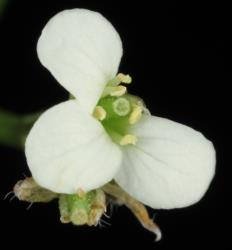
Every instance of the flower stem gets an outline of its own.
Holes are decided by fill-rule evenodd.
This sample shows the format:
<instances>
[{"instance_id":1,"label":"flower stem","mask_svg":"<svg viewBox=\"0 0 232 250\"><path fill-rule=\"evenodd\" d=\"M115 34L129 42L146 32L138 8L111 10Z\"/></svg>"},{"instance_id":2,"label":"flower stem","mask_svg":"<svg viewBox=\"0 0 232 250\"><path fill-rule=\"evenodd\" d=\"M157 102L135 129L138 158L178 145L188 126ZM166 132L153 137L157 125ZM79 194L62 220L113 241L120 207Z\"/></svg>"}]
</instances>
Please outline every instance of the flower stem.
<instances>
[{"instance_id":1,"label":"flower stem","mask_svg":"<svg viewBox=\"0 0 232 250\"><path fill-rule=\"evenodd\" d=\"M26 140L27 135L35 121L37 120L40 114L41 113L37 113L25 115L20 115L12 113L2 109L0 109L0 145L7 146L15 148L22 149L24 148L25 138Z\"/></svg>"},{"instance_id":2,"label":"flower stem","mask_svg":"<svg viewBox=\"0 0 232 250\"><path fill-rule=\"evenodd\" d=\"M4 11L5 7L7 3L7 1L5 0L0 0L0 16Z\"/></svg>"}]
</instances>

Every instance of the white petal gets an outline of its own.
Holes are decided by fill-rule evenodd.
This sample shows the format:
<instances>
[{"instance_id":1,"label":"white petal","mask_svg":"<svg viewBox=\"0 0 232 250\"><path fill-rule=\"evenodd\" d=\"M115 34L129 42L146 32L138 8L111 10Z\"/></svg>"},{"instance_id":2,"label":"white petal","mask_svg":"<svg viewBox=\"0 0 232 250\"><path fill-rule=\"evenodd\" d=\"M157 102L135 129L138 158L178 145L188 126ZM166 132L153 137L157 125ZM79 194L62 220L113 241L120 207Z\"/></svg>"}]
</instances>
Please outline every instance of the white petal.
<instances>
[{"instance_id":1,"label":"white petal","mask_svg":"<svg viewBox=\"0 0 232 250\"><path fill-rule=\"evenodd\" d=\"M134 134L138 137L138 143L134 146L128 146L125 151L123 163L121 168L115 179L127 192L137 199L145 204L154 208L163 208L167 209L187 206L199 201L206 191L214 175L215 169L215 152L212 143L205 138L202 134L186 126L166 119L152 116L145 116L141 122L130 132Z\"/></svg>"},{"instance_id":2,"label":"white petal","mask_svg":"<svg viewBox=\"0 0 232 250\"><path fill-rule=\"evenodd\" d=\"M34 178L38 184L52 191L60 193L74 193L79 189L87 191L97 188L103 185L111 180L120 166L122 156L120 150L110 139L99 122L82 110L75 101L68 101L55 106L43 113L33 127L28 136L26 142L26 156L28 164Z\"/></svg>"},{"instance_id":3,"label":"white petal","mask_svg":"<svg viewBox=\"0 0 232 250\"><path fill-rule=\"evenodd\" d=\"M122 55L122 45L121 40L117 32L111 24L99 13L83 9L72 9L63 11L52 17L43 30L38 42L37 49L38 55L41 62L52 74L62 86L68 90L71 94L77 98L79 102L88 112L92 112L103 90L106 83L116 76Z\"/></svg>"}]
</instances>

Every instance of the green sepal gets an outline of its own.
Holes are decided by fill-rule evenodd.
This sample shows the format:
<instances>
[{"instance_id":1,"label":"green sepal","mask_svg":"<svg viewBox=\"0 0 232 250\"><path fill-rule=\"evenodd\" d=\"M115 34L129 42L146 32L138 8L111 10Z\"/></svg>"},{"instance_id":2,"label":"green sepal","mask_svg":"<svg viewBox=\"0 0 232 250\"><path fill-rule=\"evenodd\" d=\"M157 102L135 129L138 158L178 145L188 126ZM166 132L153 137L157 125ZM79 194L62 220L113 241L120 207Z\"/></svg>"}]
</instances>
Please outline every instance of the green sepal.
<instances>
[{"instance_id":1,"label":"green sepal","mask_svg":"<svg viewBox=\"0 0 232 250\"><path fill-rule=\"evenodd\" d=\"M75 225L82 225L86 224L91 226L92 225L96 225L98 222L102 214L104 213L105 209L105 195L103 191L99 190L95 190L87 193L81 197L79 195L75 194L61 194L59 200L59 206L61 217L61 222L66 223L72 222Z\"/></svg>"}]
</instances>

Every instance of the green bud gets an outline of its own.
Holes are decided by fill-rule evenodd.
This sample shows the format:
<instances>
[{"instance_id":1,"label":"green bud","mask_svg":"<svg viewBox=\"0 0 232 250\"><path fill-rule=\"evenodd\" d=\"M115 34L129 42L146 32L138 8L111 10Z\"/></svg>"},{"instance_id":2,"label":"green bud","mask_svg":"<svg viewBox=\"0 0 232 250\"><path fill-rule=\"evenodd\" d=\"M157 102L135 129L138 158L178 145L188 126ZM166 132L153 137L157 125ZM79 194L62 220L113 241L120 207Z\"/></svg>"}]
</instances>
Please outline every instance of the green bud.
<instances>
[{"instance_id":1,"label":"green bud","mask_svg":"<svg viewBox=\"0 0 232 250\"><path fill-rule=\"evenodd\" d=\"M61 218L60 217L62 223L67 223L71 222L75 225L84 225L86 224L90 226L95 225L97 225L102 215L105 211L106 207L105 202L105 195L103 191L99 189L87 193L84 195L80 197L79 195L75 194L67 195L69 194L64 194L60 195L59 202L59 206L60 210Z\"/></svg>"}]
</instances>

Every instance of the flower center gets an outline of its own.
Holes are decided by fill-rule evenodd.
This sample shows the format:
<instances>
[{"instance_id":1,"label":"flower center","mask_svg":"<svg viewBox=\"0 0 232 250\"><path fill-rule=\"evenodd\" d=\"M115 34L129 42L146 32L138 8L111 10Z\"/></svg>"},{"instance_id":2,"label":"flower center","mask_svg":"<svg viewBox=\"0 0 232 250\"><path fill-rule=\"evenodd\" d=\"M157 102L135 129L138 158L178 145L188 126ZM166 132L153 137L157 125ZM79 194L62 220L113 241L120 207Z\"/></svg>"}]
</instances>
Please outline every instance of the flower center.
<instances>
[{"instance_id":1,"label":"flower center","mask_svg":"<svg viewBox=\"0 0 232 250\"><path fill-rule=\"evenodd\" d=\"M119 74L109 82L103 92L102 96L97 105L92 115L101 122L106 131L115 143L124 146L130 144L136 144L138 138L134 135L130 134L130 130L133 125L139 121L144 111L144 106L143 101L139 98L135 96L126 93L128 89L124 86L120 85L120 83L128 84L131 83L131 78L129 75Z\"/></svg>"}]
</instances>

